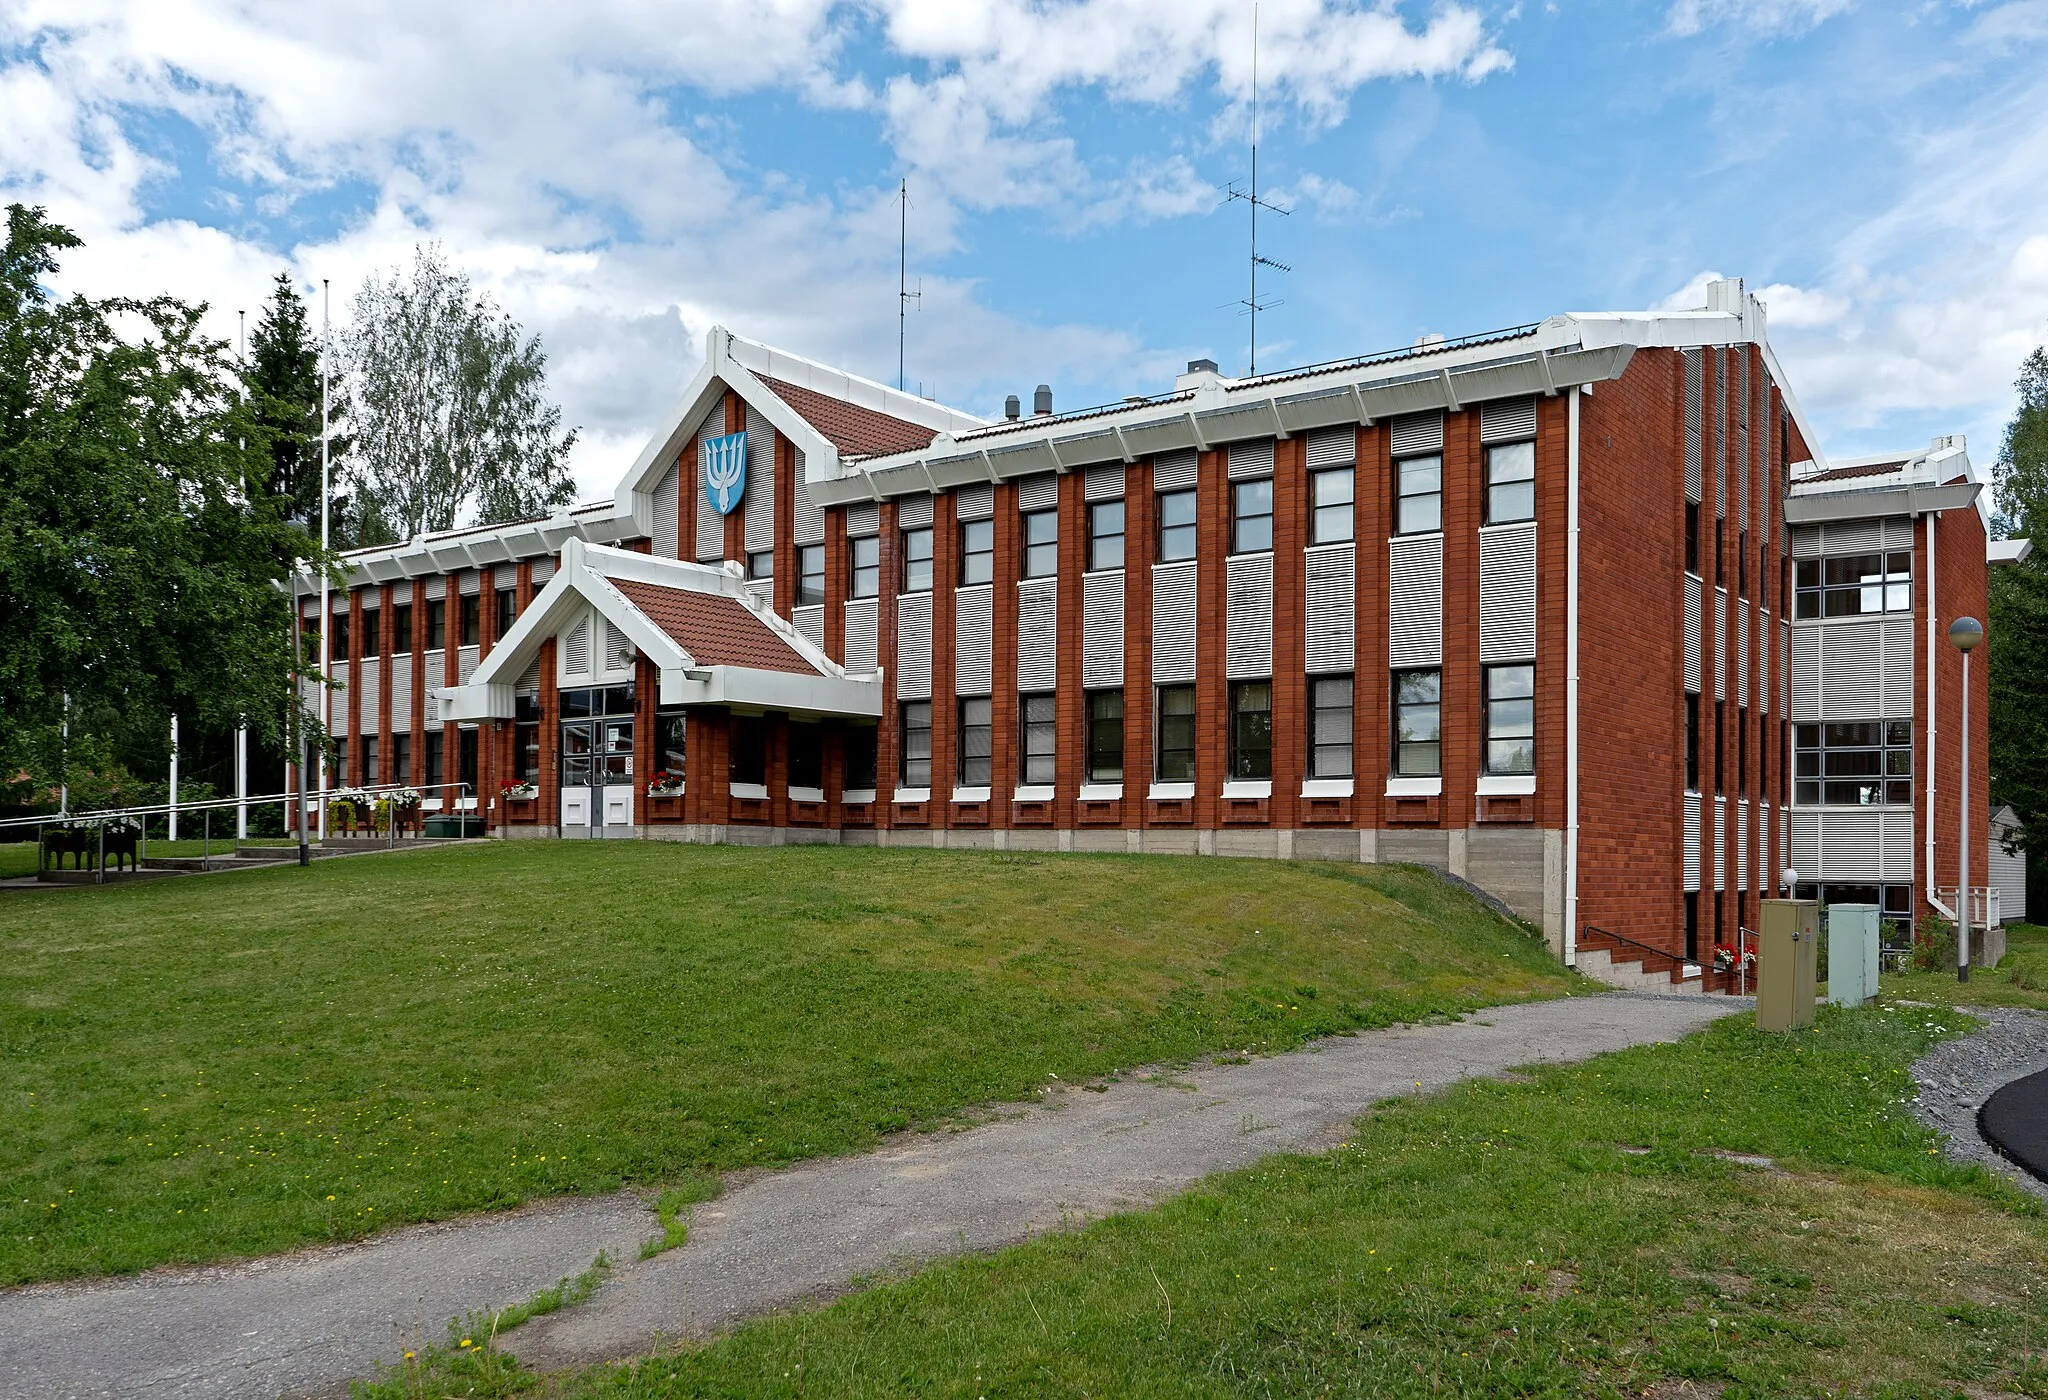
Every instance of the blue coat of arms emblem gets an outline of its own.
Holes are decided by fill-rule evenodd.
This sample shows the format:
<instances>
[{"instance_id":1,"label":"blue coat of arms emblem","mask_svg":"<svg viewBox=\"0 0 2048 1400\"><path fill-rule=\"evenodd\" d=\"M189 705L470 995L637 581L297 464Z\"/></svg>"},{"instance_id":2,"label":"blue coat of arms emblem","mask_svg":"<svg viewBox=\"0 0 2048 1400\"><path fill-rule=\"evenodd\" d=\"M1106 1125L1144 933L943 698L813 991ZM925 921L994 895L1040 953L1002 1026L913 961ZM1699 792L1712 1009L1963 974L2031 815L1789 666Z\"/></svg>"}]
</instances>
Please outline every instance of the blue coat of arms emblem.
<instances>
[{"instance_id":1,"label":"blue coat of arms emblem","mask_svg":"<svg viewBox=\"0 0 2048 1400\"><path fill-rule=\"evenodd\" d=\"M701 445L703 488L705 499L720 515L730 514L743 498L747 476L747 434L740 432L704 440Z\"/></svg>"}]
</instances>

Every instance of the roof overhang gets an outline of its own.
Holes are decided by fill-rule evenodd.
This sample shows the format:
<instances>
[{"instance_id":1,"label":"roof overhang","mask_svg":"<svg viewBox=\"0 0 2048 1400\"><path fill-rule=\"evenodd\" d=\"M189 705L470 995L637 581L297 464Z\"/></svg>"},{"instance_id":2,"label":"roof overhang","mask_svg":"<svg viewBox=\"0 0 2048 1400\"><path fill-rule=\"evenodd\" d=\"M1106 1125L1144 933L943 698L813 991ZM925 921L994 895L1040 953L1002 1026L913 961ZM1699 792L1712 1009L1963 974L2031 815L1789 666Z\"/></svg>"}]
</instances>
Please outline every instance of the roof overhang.
<instances>
[{"instance_id":1,"label":"roof overhang","mask_svg":"<svg viewBox=\"0 0 2048 1400\"><path fill-rule=\"evenodd\" d=\"M1854 490L1811 495L1795 493L1785 502L1785 519L1788 524L1808 524L1886 516L1923 514L1968 508L1976 504L1983 487L1977 482L1960 482L1949 484Z\"/></svg>"}]
</instances>

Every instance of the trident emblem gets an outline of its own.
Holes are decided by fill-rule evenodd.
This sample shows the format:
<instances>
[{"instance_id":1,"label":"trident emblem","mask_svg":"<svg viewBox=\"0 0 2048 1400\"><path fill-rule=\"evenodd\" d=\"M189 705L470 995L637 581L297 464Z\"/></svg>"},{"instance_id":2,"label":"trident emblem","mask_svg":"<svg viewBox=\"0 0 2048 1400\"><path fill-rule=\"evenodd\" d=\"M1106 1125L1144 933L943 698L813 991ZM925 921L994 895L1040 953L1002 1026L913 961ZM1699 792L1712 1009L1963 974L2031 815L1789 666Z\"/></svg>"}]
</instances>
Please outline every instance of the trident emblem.
<instances>
[{"instance_id":1,"label":"trident emblem","mask_svg":"<svg viewBox=\"0 0 2048 1400\"><path fill-rule=\"evenodd\" d=\"M707 501L720 515L730 514L740 501L745 491L747 472L747 453L746 432L740 432L704 440L701 446L704 494Z\"/></svg>"}]
</instances>

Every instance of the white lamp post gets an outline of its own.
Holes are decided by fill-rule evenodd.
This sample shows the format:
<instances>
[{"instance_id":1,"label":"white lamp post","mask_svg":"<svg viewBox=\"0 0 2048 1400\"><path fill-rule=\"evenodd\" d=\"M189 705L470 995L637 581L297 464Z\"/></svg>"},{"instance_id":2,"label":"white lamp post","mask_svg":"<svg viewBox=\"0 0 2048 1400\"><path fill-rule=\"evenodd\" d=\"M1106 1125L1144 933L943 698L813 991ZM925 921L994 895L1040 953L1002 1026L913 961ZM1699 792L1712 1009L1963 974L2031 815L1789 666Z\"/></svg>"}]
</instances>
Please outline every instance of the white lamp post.
<instances>
[{"instance_id":1,"label":"white lamp post","mask_svg":"<svg viewBox=\"0 0 2048 1400\"><path fill-rule=\"evenodd\" d=\"M1960 818L1958 904L1958 982L1969 981L1970 888L1971 824L1970 795L1970 652L1984 640L1984 626L1974 617L1962 617L1951 624L1948 634L1950 642L1961 652L1962 665Z\"/></svg>"}]
</instances>

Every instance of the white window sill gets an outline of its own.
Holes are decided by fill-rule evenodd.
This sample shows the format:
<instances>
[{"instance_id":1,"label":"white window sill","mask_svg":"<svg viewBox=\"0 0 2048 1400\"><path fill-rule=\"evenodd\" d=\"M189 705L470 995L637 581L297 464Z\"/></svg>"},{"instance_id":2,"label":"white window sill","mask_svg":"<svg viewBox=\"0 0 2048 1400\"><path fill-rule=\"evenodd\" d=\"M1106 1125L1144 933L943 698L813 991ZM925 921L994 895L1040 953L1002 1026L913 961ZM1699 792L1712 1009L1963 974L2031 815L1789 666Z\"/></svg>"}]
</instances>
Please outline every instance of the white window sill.
<instances>
[{"instance_id":1,"label":"white window sill","mask_svg":"<svg viewBox=\"0 0 2048 1400\"><path fill-rule=\"evenodd\" d=\"M842 792L842 802L848 804L871 804L876 798L876 790L872 788L866 789L849 789Z\"/></svg>"},{"instance_id":2,"label":"white window sill","mask_svg":"<svg viewBox=\"0 0 2048 1400\"><path fill-rule=\"evenodd\" d=\"M1349 778L1342 779L1310 779L1303 782L1301 794L1304 798L1347 798L1354 795L1354 780Z\"/></svg>"},{"instance_id":3,"label":"white window sill","mask_svg":"<svg viewBox=\"0 0 2048 1400\"><path fill-rule=\"evenodd\" d=\"M1147 796L1156 800L1168 800L1191 799L1195 794L1195 785L1191 782L1155 782L1150 785Z\"/></svg>"},{"instance_id":4,"label":"white window sill","mask_svg":"<svg viewBox=\"0 0 2048 1400\"><path fill-rule=\"evenodd\" d=\"M822 788L793 786L788 789L789 799L793 801L822 802L826 799Z\"/></svg>"},{"instance_id":5,"label":"white window sill","mask_svg":"<svg viewBox=\"0 0 2048 1400\"><path fill-rule=\"evenodd\" d=\"M444 810L444 800L439 798L424 798L420 804L423 812L438 812ZM314 804L308 803L309 807Z\"/></svg>"},{"instance_id":6,"label":"white window sill","mask_svg":"<svg viewBox=\"0 0 2048 1400\"><path fill-rule=\"evenodd\" d=\"M765 784L731 783L729 789L730 795L735 798L743 799L764 800L770 795Z\"/></svg>"},{"instance_id":7,"label":"white window sill","mask_svg":"<svg viewBox=\"0 0 2048 1400\"><path fill-rule=\"evenodd\" d=\"M1440 776L1432 777L1391 777L1387 779L1384 795L1388 797L1434 797L1442 795L1442 780Z\"/></svg>"},{"instance_id":8,"label":"white window sill","mask_svg":"<svg viewBox=\"0 0 2048 1400\"><path fill-rule=\"evenodd\" d=\"M991 791L989 786L956 786L952 791L951 800L956 803L968 803L985 802L989 800Z\"/></svg>"},{"instance_id":9,"label":"white window sill","mask_svg":"<svg viewBox=\"0 0 2048 1400\"><path fill-rule=\"evenodd\" d=\"M893 800L900 803L920 803L929 801L931 793L929 787L899 787L894 791Z\"/></svg>"},{"instance_id":10,"label":"white window sill","mask_svg":"<svg viewBox=\"0 0 2048 1400\"><path fill-rule=\"evenodd\" d=\"M1090 801L1101 801L1120 800L1123 795L1123 786L1120 782L1112 784L1083 784L1079 791L1079 800Z\"/></svg>"},{"instance_id":11,"label":"white window sill","mask_svg":"<svg viewBox=\"0 0 2048 1400\"><path fill-rule=\"evenodd\" d=\"M1271 780L1240 780L1226 782L1223 787L1222 796L1228 799L1253 799L1270 798L1272 791Z\"/></svg>"},{"instance_id":12,"label":"white window sill","mask_svg":"<svg viewBox=\"0 0 2048 1400\"><path fill-rule=\"evenodd\" d=\"M1482 775L1477 780L1476 794L1482 796L1511 795L1530 795L1536 791L1536 780L1534 774L1516 774L1512 775Z\"/></svg>"},{"instance_id":13,"label":"white window sill","mask_svg":"<svg viewBox=\"0 0 2048 1400\"><path fill-rule=\"evenodd\" d=\"M1056 788L1052 785L1023 785L1014 790L1013 799L1017 801L1050 801L1056 798Z\"/></svg>"},{"instance_id":14,"label":"white window sill","mask_svg":"<svg viewBox=\"0 0 2048 1400\"><path fill-rule=\"evenodd\" d=\"M1534 529L1537 523L1534 516L1518 520L1499 522L1481 525L1479 529L1482 534L1488 532L1521 529Z\"/></svg>"}]
</instances>

